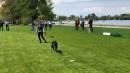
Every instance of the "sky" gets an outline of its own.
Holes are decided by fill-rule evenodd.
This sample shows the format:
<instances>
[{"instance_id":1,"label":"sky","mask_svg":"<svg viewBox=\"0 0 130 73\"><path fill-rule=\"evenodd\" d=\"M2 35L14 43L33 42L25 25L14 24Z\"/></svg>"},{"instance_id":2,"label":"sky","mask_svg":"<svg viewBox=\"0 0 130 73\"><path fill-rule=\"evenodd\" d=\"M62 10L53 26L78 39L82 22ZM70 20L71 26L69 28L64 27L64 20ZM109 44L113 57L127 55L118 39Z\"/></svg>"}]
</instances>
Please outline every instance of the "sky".
<instances>
[{"instance_id":1,"label":"sky","mask_svg":"<svg viewBox=\"0 0 130 73\"><path fill-rule=\"evenodd\" d=\"M0 6L1 8L1 4L2 4L0 0Z\"/></svg>"},{"instance_id":2,"label":"sky","mask_svg":"<svg viewBox=\"0 0 130 73\"><path fill-rule=\"evenodd\" d=\"M0 1L0 8L3 2L1 2L1 0Z\"/></svg>"},{"instance_id":3,"label":"sky","mask_svg":"<svg viewBox=\"0 0 130 73\"><path fill-rule=\"evenodd\" d=\"M77 16L81 16L82 15L83 17L88 15L89 14L95 13L97 16L107 15L111 15L111 16L123 14L128 13L130 14L130 7L129 3L130 5L130 0L53 0L51 1L55 4L53 5L54 7L53 12L58 15L62 15L69 16L73 14Z\"/></svg>"}]
</instances>

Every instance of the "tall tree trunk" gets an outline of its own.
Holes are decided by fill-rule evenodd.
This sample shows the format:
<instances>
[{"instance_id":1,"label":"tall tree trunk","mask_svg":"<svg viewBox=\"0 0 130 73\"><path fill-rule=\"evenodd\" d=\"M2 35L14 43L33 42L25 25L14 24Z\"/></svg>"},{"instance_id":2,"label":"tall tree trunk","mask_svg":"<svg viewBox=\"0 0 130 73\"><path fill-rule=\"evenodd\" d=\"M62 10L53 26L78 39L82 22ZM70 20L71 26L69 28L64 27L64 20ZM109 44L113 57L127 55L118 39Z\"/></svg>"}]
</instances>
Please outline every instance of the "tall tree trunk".
<instances>
[{"instance_id":1,"label":"tall tree trunk","mask_svg":"<svg viewBox=\"0 0 130 73\"><path fill-rule=\"evenodd\" d=\"M32 20L31 21L32 25L34 25L34 20L35 20L34 16L32 16Z\"/></svg>"},{"instance_id":2,"label":"tall tree trunk","mask_svg":"<svg viewBox=\"0 0 130 73\"><path fill-rule=\"evenodd\" d=\"M13 26L15 23L14 14L12 8L11 10L10 13L11 11L12 22Z\"/></svg>"}]
</instances>

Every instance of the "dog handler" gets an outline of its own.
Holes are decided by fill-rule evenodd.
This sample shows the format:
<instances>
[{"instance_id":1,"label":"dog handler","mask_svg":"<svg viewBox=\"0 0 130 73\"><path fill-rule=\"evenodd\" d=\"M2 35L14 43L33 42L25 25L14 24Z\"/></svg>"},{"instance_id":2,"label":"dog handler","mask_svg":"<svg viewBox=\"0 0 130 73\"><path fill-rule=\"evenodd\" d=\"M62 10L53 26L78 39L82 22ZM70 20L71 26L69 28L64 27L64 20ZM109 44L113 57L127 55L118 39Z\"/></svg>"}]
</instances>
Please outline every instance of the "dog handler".
<instances>
[{"instance_id":1,"label":"dog handler","mask_svg":"<svg viewBox=\"0 0 130 73\"><path fill-rule=\"evenodd\" d=\"M43 36L43 29L45 28L43 28L40 20L38 20L37 24L37 28L38 38L40 42L41 43L42 43L41 39L43 39L45 43L47 43L44 37ZM41 38L40 38L40 35L41 37Z\"/></svg>"}]
</instances>

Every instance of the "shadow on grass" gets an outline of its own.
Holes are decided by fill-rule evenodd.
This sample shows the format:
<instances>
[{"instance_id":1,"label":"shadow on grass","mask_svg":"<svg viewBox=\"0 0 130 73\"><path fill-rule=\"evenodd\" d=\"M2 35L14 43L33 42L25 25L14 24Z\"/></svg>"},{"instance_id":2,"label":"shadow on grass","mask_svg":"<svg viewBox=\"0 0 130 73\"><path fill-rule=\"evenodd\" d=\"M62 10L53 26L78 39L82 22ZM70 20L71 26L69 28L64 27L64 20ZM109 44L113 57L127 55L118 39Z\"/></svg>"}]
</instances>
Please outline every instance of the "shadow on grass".
<instances>
[{"instance_id":1,"label":"shadow on grass","mask_svg":"<svg viewBox=\"0 0 130 73\"><path fill-rule=\"evenodd\" d=\"M53 43L51 42L46 42L49 43Z\"/></svg>"},{"instance_id":2,"label":"shadow on grass","mask_svg":"<svg viewBox=\"0 0 130 73\"><path fill-rule=\"evenodd\" d=\"M62 51L60 50L56 50L56 53L62 54Z\"/></svg>"}]
</instances>

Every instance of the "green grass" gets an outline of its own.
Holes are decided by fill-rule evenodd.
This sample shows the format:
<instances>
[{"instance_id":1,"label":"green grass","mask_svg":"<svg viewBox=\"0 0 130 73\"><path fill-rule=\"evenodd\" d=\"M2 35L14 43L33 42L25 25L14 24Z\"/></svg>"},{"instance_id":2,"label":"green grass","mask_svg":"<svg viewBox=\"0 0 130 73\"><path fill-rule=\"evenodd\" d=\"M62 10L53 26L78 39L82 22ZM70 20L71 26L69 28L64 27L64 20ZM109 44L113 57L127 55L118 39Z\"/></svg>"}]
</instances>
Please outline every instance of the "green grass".
<instances>
[{"instance_id":1,"label":"green grass","mask_svg":"<svg viewBox=\"0 0 130 73\"><path fill-rule=\"evenodd\" d=\"M74 27L70 26L53 26L52 30L48 30L46 36L45 34L45 38L48 42L52 42L55 39L58 43L58 50L62 51L62 53L54 53L51 48L51 43L39 43L39 41L37 37L37 33L34 31L35 32L30 31L31 26L10 26L10 31L0 31L0 73L129 73L130 71L130 34L129 29L123 29L103 28L94 28L94 33L88 33L87 31L83 31L82 32L81 27L79 31L74 30ZM122 37L118 37L104 36L101 34L103 31L115 33L119 33L123 36ZM75 62L69 62L69 60L75 60ZM54 38L50 38L49 36L54 36Z\"/></svg>"}]
</instances>

